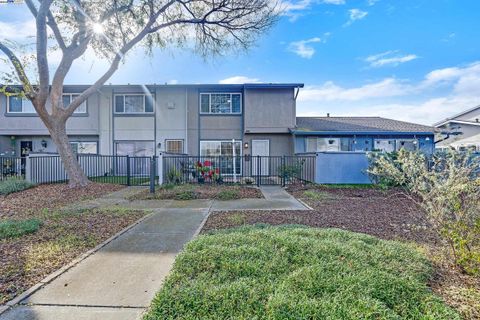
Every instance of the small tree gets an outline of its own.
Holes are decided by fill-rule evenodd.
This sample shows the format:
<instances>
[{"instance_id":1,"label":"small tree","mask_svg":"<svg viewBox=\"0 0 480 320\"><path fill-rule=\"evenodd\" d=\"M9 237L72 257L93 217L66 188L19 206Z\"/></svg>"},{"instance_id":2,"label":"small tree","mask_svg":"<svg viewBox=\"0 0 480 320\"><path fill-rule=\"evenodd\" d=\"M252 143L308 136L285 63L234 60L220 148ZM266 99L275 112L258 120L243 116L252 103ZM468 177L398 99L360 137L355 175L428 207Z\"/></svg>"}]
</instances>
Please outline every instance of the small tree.
<instances>
[{"instance_id":1,"label":"small tree","mask_svg":"<svg viewBox=\"0 0 480 320\"><path fill-rule=\"evenodd\" d=\"M448 243L456 263L467 272L473 274L479 274L480 268L480 160L469 153L463 153L451 150L445 153L436 153L430 161L424 154L417 152L409 152L401 149L395 156L387 154L370 154L370 166L368 172L382 182L403 187L407 192L406 194L423 208L425 213L425 218L436 232Z\"/></svg>"},{"instance_id":2,"label":"small tree","mask_svg":"<svg viewBox=\"0 0 480 320\"><path fill-rule=\"evenodd\" d=\"M70 146L66 130L66 122L78 107L113 75L128 52L137 45L142 44L150 51L155 47L163 48L174 45L185 46L190 40L195 42L195 50L204 57L235 50L239 48L247 49L253 44L256 38L272 26L280 12L277 7L277 0L101 0L26 0L25 3L36 21L35 72L36 83L32 82L26 68L25 62L19 58L10 42L0 41L0 50L5 54L14 70L10 83L22 83L21 95L32 101L36 111L48 130L56 146L69 178L71 187L87 185L88 180L76 159ZM62 97L64 81L74 61L82 57L90 46L97 54L109 60L110 66L98 80L65 107ZM62 52L62 58L51 79L48 61L48 50L53 48ZM51 107L47 109L47 100ZM9 78L7 73L3 78Z\"/></svg>"}]
</instances>

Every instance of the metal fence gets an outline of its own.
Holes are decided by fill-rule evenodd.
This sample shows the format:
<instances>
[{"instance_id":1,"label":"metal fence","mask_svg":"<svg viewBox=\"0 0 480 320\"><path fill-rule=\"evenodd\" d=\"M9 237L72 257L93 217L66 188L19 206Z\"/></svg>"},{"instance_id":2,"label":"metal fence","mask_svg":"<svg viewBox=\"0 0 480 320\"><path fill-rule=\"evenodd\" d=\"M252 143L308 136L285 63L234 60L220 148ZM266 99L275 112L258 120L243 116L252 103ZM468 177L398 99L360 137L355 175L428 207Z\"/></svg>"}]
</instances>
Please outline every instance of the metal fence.
<instances>
[{"instance_id":1,"label":"metal fence","mask_svg":"<svg viewBox=\"0 0 480 320\"><path fill-rule=\"evenodd\" d=\"M251 156L247 155L243 156L226 156L204 157L181 155L172 156L163 156L163 183L193 183L206 184L218 183L231 184L235 183L244 184L269 185L284 185L302 182L313 182L315 179L315 156Z\"/></svg>"},{"instance_id":2,"label":"metal fence","mask_svg":"<svg viewBox=\"0 0 480 320\"><path fill-rule=\"evenodd\" d=\"M87 176L91 181L103 183L110 183L128 185L149 185L151 174L151 167L152 157L109 156L99 155L78 155L78 161ZM43 184L59 183L68 181L68 177L64 168L61 158L57 155L46 155L38 156L34 155L27 158L26 167L26 179L34 183Z\"/></svg>"},{"instance_id":3,"label":"metal fence","mask_svg":"<svg viewBox=\"0 0 480 320\"><path fill-rule=\"evenodd\" d=\"M25 163L26 159L25 158L9 156L0 156L0 181L6 180L12 178L23 178L25 173Z\"/></svg>"}]
</instances>

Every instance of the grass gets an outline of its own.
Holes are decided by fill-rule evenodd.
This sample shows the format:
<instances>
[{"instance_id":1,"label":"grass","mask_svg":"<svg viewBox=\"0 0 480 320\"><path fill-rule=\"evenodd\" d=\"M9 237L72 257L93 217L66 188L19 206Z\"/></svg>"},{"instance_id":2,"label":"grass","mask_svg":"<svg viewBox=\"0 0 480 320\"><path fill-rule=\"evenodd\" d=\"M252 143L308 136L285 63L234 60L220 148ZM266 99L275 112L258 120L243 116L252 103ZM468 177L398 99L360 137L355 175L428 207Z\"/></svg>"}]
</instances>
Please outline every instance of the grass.
<instances>
[{"instance_id":1,"label":"grass","mask_svg":"<svg viewBox=\"0 0 480 320\"><path fill-rule=\"evenodd\" d=\"M379 186L374 184L320 184L317 186L334 189L368 189L379 188Z\"/></svg>"},{"instance_id":2,"label":"grass","mask_svg":"<svg viewBox=\"0 0 480 320\"><path fill-rule=\"evenodd\" d=\"M21 191L34 187L35 185L23 179L13 178L2 181L0 181L0 195L7 195L12 193Z\"/></svg>"},{"instance_id":3,"label":"grass","mask_svg":"<svg viewBox=\"0 0 480 320\"><path fill-rule=\"evenodd\" d=\"M39 219L29 219L27 220L21 220L17 221L13 220L0 221L0 240L4 239L15 238L20 237L27 234L31 234L37 232L40 227L42 223Z\"/></svg>"},{"instance_id":4,"label":"grass","mask_svg":"<svg viewBox=\"0 0 480 320\"><path fill-rule=\"evenodd\" d=\"M216 199L224 201L238 199L240 198L239 191L234 189L228 189L226 190L221 190L217 195Z\"/></svg>"},{"instance_id":5,"label":"grass","mask_svg":"<svg viewBox=\"0 0 480 320\"><path fill-rule=\"evenodd\" d=\"M459 319L459 315L431 293L426 283L431 276L432 268L424 255L409 245L336 229L316 229L294 226L273 227L259 226L249 226L204 235L189 243L176 260L172 271L161 290L156 296L144 319L321 319Z\"/></svg>"},{"instance_id":6,"label":"grass","mask_svg":"<svg viewBox=\"0 0 480 320\"><path fill-rule=\"evenodd\" d=\"M89 180L93 182L102 183L118 184L127 185L127 177L125 176L99 176L97 177L90 177ZM150 179L149 177L130 177L130 185L144 185L149 183Z\"/></svg>"}]
</instances>

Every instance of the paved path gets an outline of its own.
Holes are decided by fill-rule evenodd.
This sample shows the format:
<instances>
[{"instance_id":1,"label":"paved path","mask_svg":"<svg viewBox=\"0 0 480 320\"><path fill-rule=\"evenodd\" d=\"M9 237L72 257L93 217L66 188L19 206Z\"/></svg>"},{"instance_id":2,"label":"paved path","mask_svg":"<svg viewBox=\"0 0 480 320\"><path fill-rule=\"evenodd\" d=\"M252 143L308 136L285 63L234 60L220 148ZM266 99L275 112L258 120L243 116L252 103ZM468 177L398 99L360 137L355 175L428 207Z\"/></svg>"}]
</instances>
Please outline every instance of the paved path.
<instances>
[{"instance_id":1,"label":"paved path","mask_svg":"<svg viewBox=\"0 0 480 320\"><path fill-rule=\"evenodd\" d=\"M270 209L285 210L307 210L302 204L279 187L261 187L265 199L248 199L232 201L212 201L206 200L184 201L128 201L124 199L125 195L135 189L127 189L98 200L82 202L81 207L118 206L152 210L152 214L141 222L37 291L18 305L0 316L1 320L25 319L30 320L91 320L95 319L110 320L138 319L150 303L172 266L176 255L191 238L195 236L211 210L266 210Z\"/></svg>"}]
</instances>

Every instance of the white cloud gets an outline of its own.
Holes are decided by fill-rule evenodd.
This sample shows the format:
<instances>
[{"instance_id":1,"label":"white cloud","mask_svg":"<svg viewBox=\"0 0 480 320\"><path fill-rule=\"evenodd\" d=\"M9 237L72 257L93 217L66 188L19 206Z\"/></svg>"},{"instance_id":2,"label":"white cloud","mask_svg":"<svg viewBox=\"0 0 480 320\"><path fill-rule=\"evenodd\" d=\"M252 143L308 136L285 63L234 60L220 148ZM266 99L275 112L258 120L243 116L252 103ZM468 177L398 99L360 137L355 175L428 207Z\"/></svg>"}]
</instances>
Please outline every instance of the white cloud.
<instances>
[{"instance_id":1,"label":"white cloud","mask_svg":"<svg viewBox=\"0 0 480 320\"><path fill-rule=\"evenodd\" d=\"M372 67L395 66L411 61L415 60L419 58L416 54L411 54L403 55L398 53L398 51L388 51L378 54L369 56L364 60Z\"/></svg>"},{"instance_id":2,"label":"white cloud","mask_svg":"<svg viewBox=\"0 0 480 320\"><path fill-rule=\"evenodd\" d=\"M234 76L232 77L220 80L219 83L222 84L237 84L252 83L256 83L260 82L259 79L255 78L252 78L244 76Z\"/></svg>"},{"instance_id":3,"label":"white cloud","mask_svg":"<svg viewBox=\"0 0 480 320\"><path fill-rule=\"evenodd\" d=\"M305 13L303 12L310 9L313 4L319 4L342 5L346 3L345 0L298 0L294 1L290 0L281 0L279 7L283 15L288 16L290 21L293 22L297 20L301 16Z\"/></svg>"},{"instance_id":4,"label":"white cloud","mask_svg":"<svg viewBox=\"0 0 480 320\"><path fill-rule=\"evenodd\" d=\"M372 6L376 4L376 3L380 1L381 0L367 0L367 4L370 6Z\"/></svg>"},{"instance_id":5,"label":"white cloud","mask_svg":"<svg viewBox=\"0 0 480 320\"><path fill-rule=\"evenodd\" d=\"M0 40L5 39L16 41L20 41L24 42L26 40L33 39L36 34L36 25L35 20L29 20L27 21L4 22L0 21Z\"/></svg>"},{"instance_id":6,"label":"white cloud","mask_svg":"<svg viewBox=\"0 0 480 320\"><path fill-rule=\"evenodd\" d=\"M368 12L367 11L363 11L359 9L351 9L347 12L349 12L349 21L347 21L344 25L345 27L350 25L355 22L355 21L364 19L368 14Z\"/></svg>"},{"instance_id":7,"label":"white cloud","mask_svg":"<svg viewBox=\"0 0 480 320\"><path fill-rule=\"evenodd\" d=\"M303 58L309 59L312 58L316 51L313 45L311 44L320 43L325 43L330 35L330 33L325 33L322 38L318 37L316 37L309 39L299 41L291 42L288 47L288 50L294 53Z\"/></svg>"},{"instance_id":8,"label":"white cloud","mask_svg":"<svg viewBox=\"0 0 480 320\"><path fill-rule=\"evenodd\" d=\"M320 85L308 86L300 92L298 99L298 109L300 115L317 115L329 112L337 115L360 116L380 116L430 125L451 115L480 104L480 61L459 67L453 67L434 70L426 74L423 80L415 82L389 78L355 87L343 87L330 81Z\"/></svg>"},{"instance_id":9,"label":"white cloud","mask_svg":"<svg viewBox=\"0 0 480 320\"><path fill-rule=\"evenodd\" d=\"M341 100L346 101L357 101L365 99L388 97L401 96L413 90L413 88L408 84L393 78L388 78L381 81L364 85L356 88L345 88L337 85L333 82L329 81L319 86L308 86L302 90L299 99L300 102L305 101L337 101Z\"/></svg>"},{"instance_id":10,"label":"white cloud","mask_svg":"<svg viewBox=\"0 0 480 320\"><path fill-rule=\"evenodd\" d=\"M177 80L173 79L168 81L167 80L167 84L174 85L178 84L180 82Z\"/></svg>"}]
</instances>

